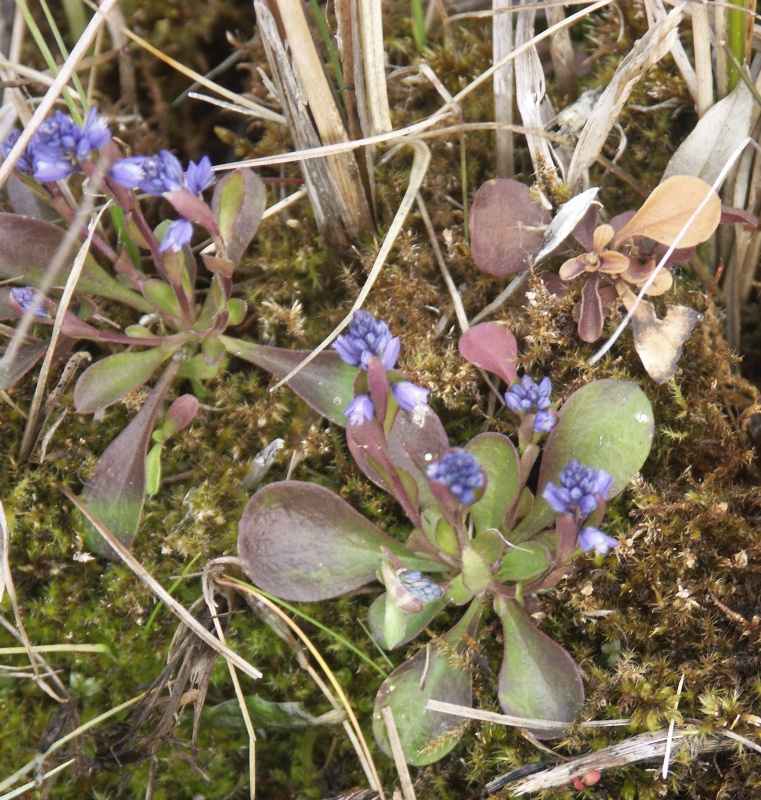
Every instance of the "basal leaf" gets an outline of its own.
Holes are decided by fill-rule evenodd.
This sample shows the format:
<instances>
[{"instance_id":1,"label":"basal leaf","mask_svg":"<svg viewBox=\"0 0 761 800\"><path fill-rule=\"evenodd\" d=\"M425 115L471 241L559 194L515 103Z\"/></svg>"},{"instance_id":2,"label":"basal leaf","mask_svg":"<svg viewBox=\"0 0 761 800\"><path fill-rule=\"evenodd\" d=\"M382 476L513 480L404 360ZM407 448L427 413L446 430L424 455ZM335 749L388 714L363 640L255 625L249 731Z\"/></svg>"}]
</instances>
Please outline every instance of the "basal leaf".
<instances>
[{"instance_id":1,"label":"basal leaf","mask_svg":"<svg viewBox=\"0 0 761 800\"><path fill-rule=\"evenodd\" d=\"M517 499L518 488L519 460L514 446L508 438L499 433L485 433L477 436L466 445L466 449L477 459L487 476L487 483L483 496L471 507L470 512L477 532L490 528L500 528L509 510Z\"/></svg>"},{"instance_id":2,"label":"basal leaf","mask_svg":"<svg viewBox=\"0 0 761 800\"><path fill-rule=\"evenodd\" d=\"M505 327L497 323L482 323L467 330L460 338L458 345L460 353L465 360L502 378L508 386L517 380L517 371L515 365L517 357L517 342L514 335Z\"/></svg>"},{"instance_id":3,"label":"basal leaf","mask_svg":"<svg viewBox=\"0 0 761 800\"><path fill-rule=\"evenodd\" d=\"M315 601L342 595L373 581L384 557L383 548L389 550L409 568L429 571L442 568L437 561L411 552L361 515L334 493L319 485L296 481L283 481L266 486L259 490L246 506L239 524L238 551L249 577L254 584L283 599L299 601Z\"/></svg>"},{"instance_id":4,"label":"basal leaf","mask_svg":"<svg viewBox=\"0 0 761 800\"><path fill-rule=\"evenodd\" d=\"M678 241L679 247L685 248L697 245L710 237L718 226L721 216L721 201L708 183L694 176L680 175L671 177L656 187L641 207L627 224L617 232L611 246L612 250L633 236L643 236L669 246L673 244L701 203L710 195L708 202Z\"/></svg>"},{"instance_id":5,"label":"basal leaf","mask_svg":"<svg viewBox=\"0 0 761 800\"><path fill-rule=\"evenodd\" d=\"M165 371L136 416L106 449L98 460L92 475L82 492L82 500L88 507L125 547L130 548L135 539L143 507L146 479L146 455L158 414L164 399L177 372L177 364L171 364ZM88 521L83 520L85 542L92 552L116 560L117 556Z\"/></svg>"},{"instance_id":6,"label":"basal leaf","mask_svg":"<svg viewBox=\"0 0 761 800\"><path fill-rule=\"evenodd\" d=\"M128 392L146 383L158 367L171 356L172 352L157 348L150 348L142 351L124 352L112 355L98 361L87 369L78 380L74 392L74 405L78 413L93 413L114 403Z\"/></svg>"},{"instance_id":7,"label":"basal leaf","mask_svg":"<svg viewBox=\"0 0 761 800\"><path fill-rule=\"evenodd\" d=\"M344 410L354 398L354 383L358 369L343 362L337 353L331 352L320 352L316 357L286 384L311 407L334 423L343 426L347 425ZM254 364L280 378L284 377L307 357L311 351L287 350L253 343L222 335L218 337L229 353Z\"/></svg>"},{"instance_id":8,"label":"basal leaf","mask_svg":"<svg viewBox=\"0 0 761 800\"><path fill-rule=\"evenodd\" d=\"M543 244L545 226L550 222L550 216L532 196L528 186L513 180L496 179L485 182L476 192L470 214L470 228L472 232L472 257L477 266L483 271L493 275L506 276L520 271L525 266L527 258Z\"/></svg>"},{"instance_id":9,"label":"basal leaf","mask_svg":"<svg viewBox=\"0 0 761 800\"><path fill-rule=\"evenodd\" d=\"M405 759L410 765L423 766L438 761L455 746L461 737L462 718L427 710L425 705L432 699L468 706L472 705L472 679L469 672L453 664L448 648L465 649L463 634L475 636L481 611L481 605L477 600L470 607L460 622L449 632L442 637L445 647L439 647L434 641L422 649L392 672L381 686L376 697L373 716L373 730L376 740L383 751L390 756L391 750L382 713L384 706L391 709L400 740Z\"/></svg>"},{"instance_id":10,"label":"basal leaf","mask_svg":"<svg viewBox=\"0 0 761 800\"><path fill-rule=\"evenodd\" d=\"M500 598L496 609L502 621L504 636L504 656L499 679L499 702L506 714L526 718L560 722L558 726L549 729L528 727L537 738L558 738L564 735L578 715L583 705L584 693L580 670L567 651L536 627L525 609L513 600Z\"/></svg>"},{"instance_id":11,"label":"basal leaf","mask_svg":"<svg viewBox=\"0 0 761 800\"><path fill-rule=\"evenodd\" d=\"M52 223L26 216L0 212L0 278L5 279L21 277L25 283L40 285L45 277L66 232ZM76 288L79 292L112 299L143 312L152 312L152 305L139 294L124 287L110 275L88 254ZM64 262L64 267L54 285L59 288L64 287L68 271L67 266L73 262L74 255L73 251Z\"/></svg>"}]
</instances>

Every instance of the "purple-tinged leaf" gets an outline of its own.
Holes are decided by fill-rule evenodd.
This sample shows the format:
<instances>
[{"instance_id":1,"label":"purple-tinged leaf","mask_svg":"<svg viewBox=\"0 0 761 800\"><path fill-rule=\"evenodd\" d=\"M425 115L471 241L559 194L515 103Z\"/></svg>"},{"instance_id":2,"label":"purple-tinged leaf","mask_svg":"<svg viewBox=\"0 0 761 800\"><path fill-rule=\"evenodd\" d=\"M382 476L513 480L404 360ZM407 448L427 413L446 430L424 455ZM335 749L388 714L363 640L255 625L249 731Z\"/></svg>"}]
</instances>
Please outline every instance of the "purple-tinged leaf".
<instances>
[{"instance_id":1,"label":"purple-tinged leaf","mask_svg":"<svg viewBox=\"0 0 761 800\"><path fill-rule=\"evenodd\" d=\"M264 486L248 503L239 522L238 551L248 576L255 585L285 600L300 601L316 601L343 595L373 581L384 558L383 547L400 559L407 568L428 571L441 568L440 562L413 553L369 521L331 491L319 485L296 481L283 481Z\"/></svg>"},{"instance_id":2,"label":"purple-tinged leaf","mask_svg":"<svg viewBox=\"0 0 761 800\"><path fill-rule=\"evenodd\" d=\"M260 224L266 205L266 188L257 174L249 169L239 169L231 173L218 183L215 188L212 200L212 209L217 221L222 239L225 244L227 258L236 265L253 238Z\"/></svg>"},{"instance_id":3,"label":"purple-tinged leaf","mask_svg":"<svg viewBox=\"0 0 761 800\"><path fill-rule=\"evenodd\" d=\"M359 425L351 425L347 427L346 436L348 447L359 468L375 483L393 496L400 504L415 527L420 527L419 503L418 494L411 480L406 480L405 471L393 461L381 426L376 418Z\"/></svg>"},{"instance_id":4,"label":"purple-tinged leaf","mask_svg":"<svg viewBox=\"0 0 761 800\"><path fill-rule=\"evenodd\" d=\"M463 636L476 636L482 608L480 601L474 601L462 619L448 633L441 637L444 647L439 647L435 641L427 645L393 671L383 682L376 696L373 715L373 732L380 747L388 756L392 755L382 711L387 707L391 709L406 762L414 766L422 766L436 762L452 750L461 737L463 730L458 733L455 729L463 727L463 718L426 709L429 700L438 700L468 707L472 705L472 678L470 672L453 663L451 649L462 651L466 648Z\"/></svg>"},{"instance_id":5,"label":"purple-tinged leaf","mask_svg":"<svg viewBox=\"0 0 761 800\"><path fill-rule=\"evenodd\" d=\"M83 502L126 548L131 548L137 532L144 501L146 478L146 458L151 436L162 404L177 372L178 364L172 362L165 371L138 413L128 425L104 451L82 493ZM90 524L84 521L84 539L90 551L116 561L118 556Z\"/></svg>"},{"instance_id":6,"label":"purple-tinged leaf","mask_svg":"<svg viewBox=\"0 0 761 800\"><path fill-rule=\"evenodd\" d=\"M171 426L171 430L166 431L166 436L171 436L187 427L192 422L196 415L200 404L198 398L191 394L184 394L173 401L166 415L164 426L167 429Z\"/></svg>"},{"instance_id":7,"label":"purple-tinged leaf","mask_svg":"<svg viewBox=\"0 0 761 800\"><path fill-rule=\"evenodd\" d=\"M477 266L484 272L499 276L507 276L523 270L528 257L543 244L545 226L551 221L551 216L532 198L529 188L525 185L509 179L495 179L488 181L479 188L474 198L470 214L470 227L472 234L472 257Z\"/></svg>"},{"instance_id":8,"label":"purple-tinged leaf","mask_svg":"<svg viewBox=\"0 0 761 800\"><path fill-rule=\"evenodd\" d=\"M49 342L36 342L19 347L16 351L12 362L6 363L5 356L0 362L0 391L4 391L11 387L36 365L44 356L48 349Z\"/></svg>"},{"instance_id":9,"label":"purple-tinged leaf","mask_svg":"<svg viewBox=\"0 0 761 800\"><path fill-rule=\"evenodd\" d=\"M336 424L346 426L344 410L354 398L354 383L358 369L343 362L336 352L320 353L286 384L312 408ZM295 351L261 345L226 336L219 336L220 340L230 354L254 364L280 378L284 377L307 357L311 351Z\"/></svg>"},{"instance_id":10,"label":"purple-tinged leaf","mask_svg":"<svg viewBox=\"0 0 761 800\"><path fill-rule=\"evenodd\" d=\"M514 335L505 327L495 322L490 322L477 325L467 330L460 338L458 345L461 356L475 366L499 376L508 386L517 380L517 370L514 363L517 358L517 342Z\"/></svg>"},{"instance_id":11,"label":"purple-tinged leaf","mask_svg":"<svg viewBox=\"0 0 761 800\"><path fill-rule=\"evenodd\" d=\"M164 193L164 196L178 213L184 218L204 228L213 236L217 236L219 232L214 216L208 205L199 197L185 190L177 190Z\"/></svg>"},{"instance_id":12,"label":"purple-tinged leaf","mask_svg":"<svg viewBox=\"0 0 761 800\"><path fill-rule=\"evenodd\" d=\"M580 670L567 651L536 627L525 609L516 602L506 598L499 598L495 605L502 622L504 634L504 657L499 678L499 702L506 714L530 719L558 722L557 726L538 728L527 727L538 739L559 738L566 733L580 712L584 702L584 692Z\"/></svg>"},{"instance_id":13,"label":"purple-tinged leaf","mask_svg":"<svg viewBox=\"0 0 761 800\"><path fill-rule=\"evenodd\" d=\"M0 212L0 278L9 279L21 277L24 283L39 285L43 282L58 249L66 233L52 223L30 217ZM143 312L150 312L153 308L142 296L124 287L110 275L88 253L82 273L77 284L77 291L112 299ZM60 289L64 286L69 270L64 267L53 286ZM74 253L67 256L69 265L73 260Z\"/></svg>"},{"instance_id":14,"label":"purple-tinged leaf","mask_svg":"<svg viewBox=\"0 0 761 800\"><path fill-rule=\"evenodd\" d=\"M491 528L501 529L509 510L518 501L519 477L520 468L518 455L512 442L501 434L489 432L477 436L468 443L465 448L477 459L487 476L486 488L482 497L471 507L470 512L477 532Z\"/></svg>"},{"instance_id":15,"label":"purple-tinged leaf","mask_svg":"<svg viewBox=\"0 0 761 800\"><path fill-rule=\"evenodd\" d=\"M601 337L603 326L603 317L602 300L598 290L599 276L596 274L589 277L582 288L582 297L580 305L578 328L580 338L584 341L589 343L597 341Z\"/></svg>"},{"instance_id":16,"label":"purple-tinged leaf","mask_svg":"<svg viewBox=\"0 0 761 800\"><path fill-rule=\"evenodd\" d=\"M74 392L74 404L78 413L93 413L116 402L128 392L146 383L161 364L172 356L172 352L157 348L151 348L147 350L114 354L96 362L84 372L77 382Z\"/></svg>"},{"instance_id":17,"label":"purple-tinged leaf","mask_svg":"<svg viewBox=\"0 0 761 800\"><path fill-rule=\"evenodd\" d=\"M720 224L741 224L756 228L759 224L759 218L751 213L743 209L730 206L722 205L721 212Z\"/></svg>"}]
</instances>

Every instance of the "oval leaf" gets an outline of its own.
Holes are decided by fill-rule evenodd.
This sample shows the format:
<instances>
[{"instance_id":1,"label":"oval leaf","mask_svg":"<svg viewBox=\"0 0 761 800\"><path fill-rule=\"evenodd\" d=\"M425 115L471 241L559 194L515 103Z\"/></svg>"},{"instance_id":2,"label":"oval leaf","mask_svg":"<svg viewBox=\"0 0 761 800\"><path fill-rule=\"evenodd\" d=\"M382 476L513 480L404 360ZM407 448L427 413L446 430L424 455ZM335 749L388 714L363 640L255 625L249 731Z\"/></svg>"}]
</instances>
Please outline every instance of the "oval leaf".
<instances>
[{"instance_id":1,"label":"oval leaf","mask_svg":"<svg viewBox=\"0 0 761 800\"><path fill-rule=\"evenodd\" d=\"M550 222L550 215L532 197L528 186L509 179L496 179L485 182L476 192L470 214L470 226L472 233L472 257L477 266L483 271L492 275L505 276L518 272L525 266L527 258L543 244L545 226Z\"/></svg>"},{"instance_id":2,"label":"oval leaf","mask_svg":"<svg viewBox=\"0 0 761 800\"><path fill-rule=\"evenodd\" d=\"M506 328L498 323L491 322L477 325L467 330L459 339L458 348L462 357L473 365L486 370L502 378L508 386L517 380L517 371L514 363L517 358L517 342L514 335Z\"/></svg>"},{"instance_id":3,"label":"oval leaf","mask_svg":"<svg viewBox=\"0 0 761 800\"><path fill-rule=\"evenodd\" d=\"M517 498L518 490L519 462L518 455L512 443L507 437L497 433L485 433L477 436L468 443L465 448L477 459L487 476L486 488L481 498L471 507L470 512L477 532L490 528L500 528L510 508Z\"/></svg>"},{"instance_id":4,"label":"oval leaf","mask_svg":"<svg viewBox=\"0 0 761 800\"><path fill-rule=\"evenodd\" d=\"M535 720L557 721L559 725L546 728L527 728L539 739L558 738L564 735L578 715L584 703L584 691L579 668L566 650L537 628L524 608L511 599L501 599L497 610L502 622L504 634L504 657L499 678L499 702L506 714Z\"/></svg>"},{"instance_id":5,"label":"oval leaf","mask_svg":"<svg viewBox=\"0 0 761 800\"><path fill-rule=\"evenodd\" d=\"M373 581L384 557L383 547L392 552L409 568L428 571L442 568L438 562L412 553L356 511L346 502L329 490L318 485L296 481L282 481L261 488L248 503L239 522L238 551L248 576L255 585L285 600L314 601L340 596Z\"/></svg>"},{"instance_id":6,"label":"oval leaf","mask_svg":"<svg viewBox=\"0 0 761 800\"><path fill-rule=\"evenodd\" d=\"M392 604L390 613L398 615L399 623L397 635L393 639L389 638L389 627L387 623L387 593L385 592L373 601L368 612L368 624L373 637L384 649L392 650L414 639L443 608L446 602L444 598L432 601L424 605L423 609L416 613L408 613L396 608Z\"/></svg>"},{"instance_id":7,"label":"oval leaf","mask_svg":"<svg viewBox=\"0 0 761 800\"><path fill-rule=\"evenodd\" d=\"M212 203L212 209L217 221L220 233L226 246L227 258L236 265L259 227L266 204L266 188L257 174L249 169L239 169L229 174L215 187Z\"/></svg>"},{"instance_id":8,"label":"oval leaf","mask_svg":"<svg viewBox=\"0 0 761 800\"><path fill-rule=\"evenodd\" d=\"M453 664L449 648L464 649L463 634L475 635L481 610L480 603L475 602L457 625L441 638L445 645L443 649L434 642L426 646L392 672L382 684L376 697L373 716L373 732L380 747L388 756L392 755L382 711L385 706L392 710L405 759L411 765L422 766L439 760L457 744L462 734L463 718L425 709L430 698L469 707L472 703L472 680L470 672Z\"/></svg>"},{"instance_id":9,"label":"oval leaf","mask_svg":"<svg viewBox=\"0 0 761 800\"><path fill-rule=\"evenodd\" d=\"M170 357L172 353L158 348L151 348L143 351L125 352L109 356L95 363L84 372L77 382L74 392L74 405L78 413L93 413L114 403L131 390L140 386L147 382L159 365Z\"/></svg>"},{"instance_id":10,"label":"oval leaf","mask_svg":"<svg viewBox=\"0 0 761 800\"><path fill-rule=\"evenodd\" d=\"M720 222L721 214L721 201L708 183L694 176L681 175L668 178L653 191L636 214L616 235L611 245L612 250L632 236L643 236L669 246L674 243L679 235L678 244L681 248L691 247L703 242L711 236ZM707 196L711 197L696 218L685 231L685 227L693 214Z\"/></svg>"}]
</instances>

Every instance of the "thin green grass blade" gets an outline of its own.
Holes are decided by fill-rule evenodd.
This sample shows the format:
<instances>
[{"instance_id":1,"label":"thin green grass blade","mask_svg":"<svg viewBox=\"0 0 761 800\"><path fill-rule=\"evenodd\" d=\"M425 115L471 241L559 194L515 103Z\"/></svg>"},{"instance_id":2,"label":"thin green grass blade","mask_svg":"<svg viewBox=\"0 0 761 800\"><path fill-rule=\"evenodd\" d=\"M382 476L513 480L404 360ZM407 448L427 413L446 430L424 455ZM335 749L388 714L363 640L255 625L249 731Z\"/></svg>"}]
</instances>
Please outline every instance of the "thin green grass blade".
<instances>
[{"instance_id":1,"label":"thin green grass blade","mask_svg":"<svg viewBox=\"0 0 761 800\"><path fill-rule=\"evenodd\" d=\"M200 557L200 553L197 553L187 565L174 583L170 587L167 591L169 595L173 594L181 583L185 578L194 564ZM150 630L158 614L164 605L163 601L159 601L153 610L146 623L143 631L147 634Z\"/></svg>"},{"instance_id":2,"label":"thin green grass blade","mask_svg":"<svg viewBox=\"0 0 761 800\"><path fill-rule=\"evenodd\" d=\"M343 94L345 87L344 79L340 61L333 42L332 37L322 13L316 0L310 0L310 5L317 24L327 50L331 65L333 68L339 91Z\"/></svg>"},{"instance_id":3,"label":"thin green grass blade","mask_svg":"<svg viewBox=\"0 0 761 800\"><path fill-rule=\"evenodd\" d=\"M69 56L69 53L62 36L48 5L46 0L39 0L41 7L49 25L59 51L65 61ZM76 72L72 73L72 80L84 109L88 108L87 97L86 93ZM77 118L80 115L78 109L70 109L70 112L75 122L81 124L82 120ZM78 38L82 31L72 31L72 35Z\"/></svg>"},{"instance_id":4,"label":"thin green grass blade","mask_svg":"<svg viewBox=\"0 0 761 800\"><path fill-rule=\"evenodd\" d=\"M425 15L421 0L411 0L411 6L413 15L412 28L413 38L417 52L421 53L427 44L427 38L425 28Z\"/></svg>"}]
</instances>

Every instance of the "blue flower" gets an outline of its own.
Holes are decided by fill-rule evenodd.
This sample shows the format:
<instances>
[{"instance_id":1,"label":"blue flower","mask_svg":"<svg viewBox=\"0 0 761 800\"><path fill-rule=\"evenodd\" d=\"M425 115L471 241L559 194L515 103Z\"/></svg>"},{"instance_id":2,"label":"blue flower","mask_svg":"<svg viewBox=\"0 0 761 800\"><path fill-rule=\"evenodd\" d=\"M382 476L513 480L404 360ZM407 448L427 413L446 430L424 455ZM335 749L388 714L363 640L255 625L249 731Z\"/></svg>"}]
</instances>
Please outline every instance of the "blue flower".
<instances>
[{"instance_id":1,"label":"blue flower","mask_svg":"<svg viewBox=\"0 0 761 800\"><path fill-rule=\"evenodd\" d=\"M30 143L16 162L15 169L24 174L31 175L33 171L33 152L32 143ZM16 128L0 146L0 151L2 152L3 158L7 158L13 147L21 136L21 131Z\"/></svg>"},{"instance_id":2,"label":"blue flower","mask_svg":"<svg viewBox=\"0 0 761 800\"><path fill-rule=\"evenodd\" d=\"M522 419L527 414L532 413L537 415L534 424L534 432L548 433L554 426L556 422L555 414L550 411L552 386L549 377L545 377L537 384L529 375L524 375L519 382L514 383L504 395L506 405Z\"/></svg>"},{"instance_id":3,"label":"blue flower","mask_svg":"<svg viewBox=\"0 0 761 800\"><path fill-rule=\"evenodd\" d=\"M403 570L398 575L399 579L402 584L408 591L425 604L432 602L442 597L444 593L443 589L429 578L418 571Z\"/></svg>"},{"instance_id":4,"label":"blue flower","mask_svg":"<svg viewBox=\"0 0 761 800\"><path fill-rule=\"evenodd\" d=\"M477 459L468 451L464 449L458 448L447 451L440 460L429 465L426 469L426 474L429 479L443 483L462 505L467 505L475 501L475 491L483 487L485 482L484 473Z\"/></svg>"},{"instance_id":5,"label":"blue flower","mask_svg":"<svg viewBox=\"0 0 761 800\"><path fill-rule=\"evenodd\" d=\"M533 428L535 433L549 433L554 427L557 421L556 415L550 411L540 411L536 413Z\"/></svg>"},{"instance_id":6,"label":"blue flower","mask_svg":"<svg viewBox=\"0 0 761 800\"><path fill-rule=\"evenodd\" d=\"M354 315L349 325L347 334L338 336L333 344L335 350L344 361L352 366L367 370L370 358L374 356L378 357L386 369L393 369L398 358L400 347L400 337L392 337L389 327L384 321L378 320L369 312L362 310L357 310Z\"/></svg>"},{"instance_id":7,"label":"blue flower","mask_svg":"<svg viewBox=\"0 0 761 800\"><path fill-rule=\"evenodd\" d=\"M360 425L373 419L374 413L374 406L371 397L367 394L361 394L356 396L343 412L347 419L349 425Z\"/></svg>"},{"instance_id":8,"label":"blue flower","mask_svg":"<svg viewBox=\"0 0 761 800\"><path fill-rule=\"evenodd\" d=\"M185 182L187 190L195 195L200 194L214 182L215 177L212 171L212 165L208 156L204 156L197 164L191 161L185 174Z\"/></svg>"},{"instance_id":9,"label":"blue flower","mask_svg":"<svg viewBox=\"0 0 761 800\"><path fill-rule=\"evenodd\" d=\"M606 554L618 544L617 540L607 535L598 529L593 527L587 527L579 532L578 543L584 552L588 552L593 549L598 553L602 555Z\"/></svg>"},{"instance_id":10,"label":"blue flower","mask_svg":"<svg viewBox=\"0 0 761 800\"><path fill-rule=\"evenodd\" d=\"M111 164L109 172L113 180L120 185L129 189L133 189L137 188L146 176L143 164L145 157L139 156L135 157L133 156L120 159Z\"/></svg>"},{"instance_id":11,"label":"blue flower","mask_svg":"<svg viewBox=\"0 0 761 800\"><path fill-rule=\"evenodd\" d=\"M415 408L422 405L426 405L428 401L429 390L408 381L400 381L391 383L392 392L399 406L406 411L411 411Z\"/></svg>"},{"instance_id":12,"label":"blue flower","mask_svg":"<svg viewBox=\"0 0 761 800\"><path fill-rule=\"evenodd\" d=\"M173 252L179 252L184 246L189 244L192 238L193 232L193 228L192 223L183 218L170 223L159 247L159 252L163 252L170 250Z\"/></svg>"},{"instance_id":13,"label":"blue flower","mask_svg":"<svg viewBox=\"0 0 761 800\"><path fill-rule=\"evenodd\" d=\"M16 307L18 314L24 314L32 307L34 316L42 320L48 320L52 319L52 315L46 306L42 295L36 290L30 287L12 287L9 292L11 305Z\"/></svg>"},{"instance_id":14,"label":"blue flower","mask_svg":"<svg viewBox=\"0 0 761 800\"><path fill-rule=\"evenodd\" d=\"M560 473L560 487L550 482L546 486L542 495L545 501L558 513L571 513L578 517L585 518L598 506L598 495L605 499L612 483L612 476L602 470L591 467L584 467L575 459L567 464Z\"/></svg>"},{"instance_id":15,"label":"blue flower","mask_svg":"<svg viewBox=\"0 0 761 800\"><path fill-rule=\"evenodd\" d=\"M180 161L170 152L162 149L158 155L148 156L136 156L116 161L111 167L111 176L117 183L131 189L137 189L149 195L160 196L169 191L177 191L183 189L183 171ZM139 182L134 182L139 176Z\"/></svg>"}]
</instances>

